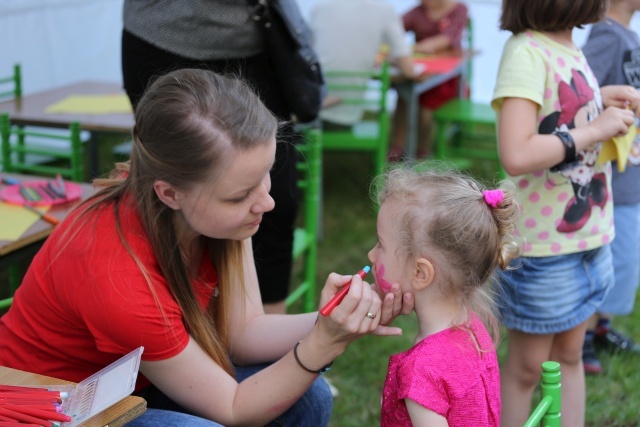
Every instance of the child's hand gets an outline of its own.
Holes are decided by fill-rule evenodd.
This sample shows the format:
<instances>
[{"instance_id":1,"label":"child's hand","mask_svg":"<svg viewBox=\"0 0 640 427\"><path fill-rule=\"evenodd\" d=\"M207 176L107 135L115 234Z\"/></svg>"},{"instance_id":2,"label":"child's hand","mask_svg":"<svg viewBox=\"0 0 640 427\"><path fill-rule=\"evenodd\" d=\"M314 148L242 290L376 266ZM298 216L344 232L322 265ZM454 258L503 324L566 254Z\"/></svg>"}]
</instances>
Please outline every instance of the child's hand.
<instances>
[{"instance_id":1,"label":"child's hand","mask_svg":"<svg viewBox=\"0 0 640 427\"><path fill-rule=\"evenodd\" d=\"M598 142L603 142L615 136L621 136L627 133L630 125L634 124L634 112L630 110L616 107L607 107L601 115L591 122L590 122L588 126L593 132L593 141ZM577 147L582 149L587 147Z\"/></svg>"},{"instance_id":2,"label":"child's hand","mask_svg":"<svg viewBox=\"0 0 640 427\"><path fill-rule=\"evenodd\" d=\"M629 108L634 111L638 110L640 103L640 94L634 87L627 85L608 85L601 88L602 99L604 107L608 107L612 106L620 108Z\"/></svg>"}]
</instances>

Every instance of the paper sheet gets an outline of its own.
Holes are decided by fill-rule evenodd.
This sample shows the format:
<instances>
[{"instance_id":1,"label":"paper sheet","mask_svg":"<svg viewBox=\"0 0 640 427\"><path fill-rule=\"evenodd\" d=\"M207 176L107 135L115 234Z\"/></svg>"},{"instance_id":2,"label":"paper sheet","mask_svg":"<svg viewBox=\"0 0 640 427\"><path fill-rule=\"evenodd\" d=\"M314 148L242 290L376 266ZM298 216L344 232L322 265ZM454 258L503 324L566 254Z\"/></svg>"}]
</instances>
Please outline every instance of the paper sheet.
<instances>
[{"instance_id":1,"label":"paper sheet","mask_svg":"<svg viewBox=\"0 0 640 427\"><path fill-rule=\"evenodd\" d=\"M627 164L628 159L634 140L636 137L637 131L635 125L631 125L627 134L617 137L613 137L607 141L604 142L599 156L597 160L598 165L610 161L617 160L618 170L620 172L624 172Z\"/></svg>"},{"instance_id":2,"label":"paper sheet","mask_svg":"<svg viewBox=\"0 0 640 427\"><path fill-rule=\"evenodd\" d=\"M41 218L38 215L29 211L21 206L2 202L0 202L0 240L13 241L17 240ZM43 212L50 210L42 206L37 208Z\"/></svg>"},{"instance_id":3,"label":"paper sheet","mask_svg":"<svg viewBox=\"0 0 640 427\"><path fill-rule=\"evenodd\" d=\"M456 56L428 56L416 55L413 60L414 64L418 64L422 66L425 72L433 74L443 74L454 70L460 63L462 59Z\"/></svg>"},{"instance_id":4,"label":"paper sheet","mask_svg":"<svg viewBox=\"0 0 640 427\"><path fill-rule=\"evenodd\" d=\"M82 114L105 114L132 113L132 108L129 99L126 94L107 94L103 95L72 95L56 103L51 105L45 109L45 113Z\"/></svg>"}]
</instances>

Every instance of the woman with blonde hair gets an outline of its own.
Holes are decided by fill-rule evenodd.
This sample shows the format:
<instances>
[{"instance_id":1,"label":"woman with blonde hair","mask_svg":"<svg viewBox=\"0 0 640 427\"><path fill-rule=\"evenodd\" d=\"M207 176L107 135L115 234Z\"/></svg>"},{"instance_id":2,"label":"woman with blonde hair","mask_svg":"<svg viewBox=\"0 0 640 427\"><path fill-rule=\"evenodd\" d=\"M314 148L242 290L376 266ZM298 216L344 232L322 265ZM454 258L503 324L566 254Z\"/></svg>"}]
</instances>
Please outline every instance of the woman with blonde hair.
<instances>
[{"instance_id":1,"label":"woman with blonde hair","mask_svg":"<svg viewBox=\"0 0 640 427\"><path fill-rule=\"evenodd\" d=\"M264 425L272 421L297 426L321 426L329 423L332 399L327 385L319 376L351 341L370 333L388 335L401 333L398 329L385 327L401 310L402 297L387 298L384 306L376 293L355 275L347 298L326 318L313 313L294 315L264 315L251 248L251 236L257 231L264 213L273 209L269 173L274 161L278 121L243 82L204 70L182 69L159 77L148 89L137 106L130 166L120 169L114 178L100 183L104 188L83 204L55 230L34 259L8 313L0 319L0 364L72 381L80 381L138 347L144 346L136 392L148 399L149 410L131 424L136 426L169 425L217 426ZM322 292L321 303L325 303L352 277L330 274Z\"/></svg>"}]
</instances>

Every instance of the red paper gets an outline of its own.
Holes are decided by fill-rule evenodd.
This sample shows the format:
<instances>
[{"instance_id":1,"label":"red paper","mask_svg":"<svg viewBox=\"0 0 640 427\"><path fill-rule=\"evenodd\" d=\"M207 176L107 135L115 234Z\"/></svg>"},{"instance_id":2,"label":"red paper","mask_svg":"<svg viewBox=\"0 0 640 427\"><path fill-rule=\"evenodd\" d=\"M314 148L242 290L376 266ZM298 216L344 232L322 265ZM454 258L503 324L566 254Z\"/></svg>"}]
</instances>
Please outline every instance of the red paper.
<instances>
[{"instance_id":1,"label":"red paper","mask_svg":"<svg viewBox=\"0 0 640 427\"><path fill-rule=\"evenodd\" d=\"M412 61L417 64L421 64L425 68L425 72L431 74L442 74L447 73L455 69L460 63L462 59L459 57L434 57L430 58L417 58Z\"/></svg>"}]
</instances>

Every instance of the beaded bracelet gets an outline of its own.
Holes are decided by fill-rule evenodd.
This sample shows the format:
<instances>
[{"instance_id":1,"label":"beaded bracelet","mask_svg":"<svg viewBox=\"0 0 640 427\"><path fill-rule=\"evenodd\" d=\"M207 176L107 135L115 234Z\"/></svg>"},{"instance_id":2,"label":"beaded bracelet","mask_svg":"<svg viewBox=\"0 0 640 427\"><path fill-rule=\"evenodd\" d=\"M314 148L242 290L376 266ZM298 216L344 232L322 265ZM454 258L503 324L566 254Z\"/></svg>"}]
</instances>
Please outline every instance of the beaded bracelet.
<instances>
[{"instance_id":1,"label":"beaded bracelet","mask_svg":"<svg viewBox=\"0 0 640 427\"><path fill-rule=\"evenodd\" d=\"M317 374L322 374L327 371L331 369L332 365L332 362L325 366L319 370L315 371L310 369L303 365L303 364L299 358L297 350L299 345L302 341L298 341L295 345L293 351L296 362L298 363L301 368L310 373Z\"/></svg>"}]
</instances>

